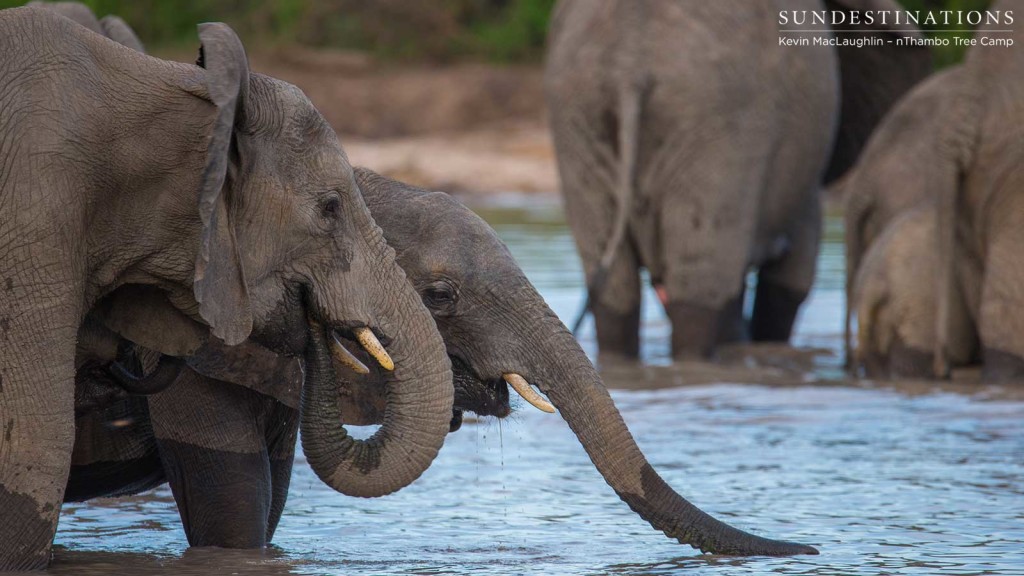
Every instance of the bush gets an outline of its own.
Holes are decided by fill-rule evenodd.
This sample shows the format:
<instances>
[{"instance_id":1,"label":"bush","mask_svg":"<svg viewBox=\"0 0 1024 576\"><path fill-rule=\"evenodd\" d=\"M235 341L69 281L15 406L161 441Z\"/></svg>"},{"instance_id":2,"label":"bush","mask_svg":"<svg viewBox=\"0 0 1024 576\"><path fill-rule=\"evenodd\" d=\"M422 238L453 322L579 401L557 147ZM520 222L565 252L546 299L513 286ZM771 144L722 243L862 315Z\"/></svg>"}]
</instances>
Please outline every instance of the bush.
<instances>
[{"instance_id":1,"label":"bush","mask_svg":"<svg viewBox=\"0 0 1024 576\"><path fill-rule=\"evenodd\" d=\"M273 46L281 44L298 44L314 47L364 50L386 60L445 61L464 59L503 62L537 62L542 54L548 21L554 0L84 0L98 15L118 14L133 26L146 45L155 49L191 46L195 43L195 24L204 21L224 21L233 26L249 45ZM947 9L954 10L982 10L990 3L986 0L902 0L902 4L909 10ZM963 48L951 46L936 50L936 64L947 65L962 58ZM0 0L0 8L21 5L21 0ZM925 29L928 34L946 34Z\"/></svg>"}]
</instances>

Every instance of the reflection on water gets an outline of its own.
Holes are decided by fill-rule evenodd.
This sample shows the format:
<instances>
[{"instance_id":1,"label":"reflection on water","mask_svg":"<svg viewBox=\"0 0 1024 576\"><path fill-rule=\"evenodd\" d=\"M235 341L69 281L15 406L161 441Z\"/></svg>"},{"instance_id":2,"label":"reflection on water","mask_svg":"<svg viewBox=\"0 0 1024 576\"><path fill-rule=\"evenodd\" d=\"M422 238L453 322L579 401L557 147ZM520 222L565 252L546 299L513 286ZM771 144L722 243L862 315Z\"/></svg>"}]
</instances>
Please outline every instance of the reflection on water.
<instances>
[{"instance_id":1,"label":"reflection on water","mask_svg":"<svg viewBox=\"0 0 1024 576\"><path fill-rule=\"evenodd\" d=\"M319 482L302 459L296 465L289 502L275 540L277 547L267 551L188 550L168 488L139 497L65 506L53 571L60 574L229 573L282 574L476 573L619 574L713 573L717 574L1020 574L1024 561L1024 392L972 385L907 385L896 390L841 381L838 366L842 307L841 232L830 219L816 289L800 319L796 341L804 350L739 347L722 353L727 365L668 366L668 326L652 293L645 295L643 342L646 368L608 370L606 377L624 417L649 459L670 484L703 508L739 526L761 533L818 545L822 556L784 559L736 559L701 556L657 533L632 513L605 484L563 421L531 410L518 411L504 422L472 420L449 438L436 463L413 486L386 498L363 500L338 495ZM568 323L576 314L582 295L578 260L556 205L547 199L514 199L478 209L497 229L556 312ZM594 352L592 325L581 335L588 352Z\"/></svg>"}]
</instances>

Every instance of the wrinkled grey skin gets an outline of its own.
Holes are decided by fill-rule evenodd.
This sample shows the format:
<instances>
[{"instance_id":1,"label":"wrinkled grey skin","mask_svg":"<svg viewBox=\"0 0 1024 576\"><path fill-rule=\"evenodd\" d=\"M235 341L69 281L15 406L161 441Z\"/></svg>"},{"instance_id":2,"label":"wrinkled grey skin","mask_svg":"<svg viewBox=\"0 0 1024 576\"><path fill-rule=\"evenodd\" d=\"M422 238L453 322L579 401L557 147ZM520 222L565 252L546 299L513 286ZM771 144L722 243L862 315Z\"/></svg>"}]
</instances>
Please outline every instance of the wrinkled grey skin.
<instances>
[{"instance_id":1,"label":"wrinkled grey skin","mask_svg":"<svg viewBox=\"0 0 1024 576\"><path fill-rule=\"evenodd\" d=\"M819 186L847 168L883 111L929 70L927 50L885 44L880 48L836 49L826 46L786 47L778 45L778 10L900 9L892 1L822 2L818 0L745 2L668 0L592 2L585 0L564 0L556 6L549 35L545 85L567 217L582 258L602 357L637 358L639 348L640 267L647 268L673 324L672 349L674 357L711 356L718 344L748 337L756 341L787 341L799 307L813 282L820 232ZM742 313L745 274L758 269L758 287L749 327ZM918 35L912 28L871 31L885 40Z\"/></svg>"},{"instance_id":2,"label":"wrinkled grey skin","mask_svg":"<svg viewBox=\"0 0 1024 576\"><path fill-rule=\"evenodd\" d=\"M909 317L893 330L928 335L913 353L931 357L930 371L920 366L899 376L948 378L951 366L966 361L982 360L982 379L992 382L1024 380L1024 313L1024 298L1019 287L1024 284L1024 270L1019 263L1024 244L1024 197L1018 192L1024 184L1024 149L1020 119L1024 97L1024 59L1018 50L978 45L970 50L961 69L934 81L945 82L943 113L923 122L911 137L933 142L926 153L906 155L906 162L914 167L906 178L891 182L893 188L917 187L932 199L924 206L936 214L938 233L931 247L921 241L903 247L898 239L888 251L902 251L923 259L929 250L937 256L935 282L922 285L921 290L937 290L927 297L935 302L929 314ZM1020 1L998 2L992 9L1007 10L1022 9ZM873 331L857 337L868 340L867 346L884 350ZM864 162L855 169L866 174L878 169L875 162ZM853 176L843 188L848 195L863 193L854 184ZM1011 36L1017 43L1024 42L1024 34L1015 30ZM911 284L914 280L900 278L902 285ZM935 343L932 349L923 348L929 341ZM879 193L866 186L868 195Z\"/></svg>"},{"instance_id":3,"label":"wrinkled grey skin","mask_svg":"<svg viewBox=\"0 0 1024 576\"><path fill-rule=\"evenodd\" d=\"M548 395L575 433L606 481L634 511L668 536L707 552L738 555L785 555L817 552L809 546L760 538L737 530L706 515L673 491L650 466L629 433L597 373L578 344L531 285L493 230L481 219L445 193L422 191L357 167L355 176L365 199L409 279L431 312L453 362L456 407L501 417L508 414L508 391L501 375L511 372L520 374ZM158 440L162 434L157 405L165 394L198 395L202 402L173 402L194 412L192 418L171 419L180 435L220 429L219 437L267 437L263 422L238 422L238 411L231 408L226 418L223 408L238 398L225 387L178 382L166 392L149 399ZM251 463L238 458L212 466L198 454L179 450L177 455L198 478L237 479L229 484L240 491L225 491L203 502L214 509L234 511L232 501L262 501L244 481ZM370 424L381 417L375 410L381 388L374 373L367 384L344 385L339 419ZM233 363L222 359L196 368L275 396L282 405L294 405L279 381L275 391L255 382L249 362ZM242 516L221 515L217 545L232 545L253 535L253 527ZM221 390L220 403L206 393ZM174 470L167 470L174 487Z\"/></svg>"},{"instance_id":4,"label":"wrinkled grey skin","mask_svg":"<svg viewBox=\"0 0 1024 576\"><path fill-rule=\"evenodd\" d=\"M320 358L330 331L365 325L379 331L396 363L390 431L370 450L350 454L338 448L342 424L320 410L323 397L335 397L337 384L327 370L303 383L305 451L318 473L337 487L339 476L366 478L370 488L408 483L430 464L447 431L451 415L451 375L443 345L417 295L411 290L358 193L349 164L330 128L297 88L249 71L242 44L225 24L201 25L201 66L164 62L120 45L52 12L33 7L0 11L0 127L0 271L0 339L0 497L0 571L45 568L72 460L77 333L94 306L110 299L98 321L122 337L170 355L186 356L202 348L209 333L231 345L251 338L281 354ZM133 316L117 312L149 299ZM358 458L363 452L376 454L371 464ZM309 318L323 327L313 331Z\"/></svg>"}]
</instances>

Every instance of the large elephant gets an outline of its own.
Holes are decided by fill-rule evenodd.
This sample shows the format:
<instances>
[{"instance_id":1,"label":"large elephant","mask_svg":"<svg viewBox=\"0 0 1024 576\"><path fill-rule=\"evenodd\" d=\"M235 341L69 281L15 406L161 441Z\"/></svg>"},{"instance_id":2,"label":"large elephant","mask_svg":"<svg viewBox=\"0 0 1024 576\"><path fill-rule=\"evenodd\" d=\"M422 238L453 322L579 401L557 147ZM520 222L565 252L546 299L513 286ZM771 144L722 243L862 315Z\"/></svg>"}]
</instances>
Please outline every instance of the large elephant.
<instances>
[{"instance_id":1,"label":"large elephant","mask_svg":"<svg viewBox=\"0 0 1024 576\"><path fill-rule=\"evenodd\" d=\"M970 49L961 69L934 80L943 85L942 111L907 127L909 137L927 142L889 161L906 164L905 174L876 191L869 184L872 179L861 176L882 169L877 160L860 163L843 187L847 195L877 195L892 189L910 188L927 197L924 203L904 209L892 225L909 218L907 210L930 210L935 221L932 242L895 239L877 250L908 253L917 258L934 258L931 280L905 277L910 271L900 271L899 283L929 292L922 300L933 302L925 312L887 321L891 328L873 326L874 316L857 317L858 338L884 353L886 348L873 341L881 331L921 334L905 354L932 359L930 364L920 361L908 363L912 368L895 375L948 377L951 365L981 359L983 379L989 382L1024 379L1024 315L1020 314L1024 301L1019 287L1024 283L1024 271L1018 261L1024 245L1024 196L1019 193L1024 184L1023 153L1017 128L1024 88L1024 59L1016 49L981 42ZM983 25L976 37L1010 39L1018 45L1024 41L1022 32L989 34ZM1003 1L992 8L1001 13L1019 8L1020 1ZM886 122L900 122L895 116ZM854 301L854 310L863 305Z\"/></svg>"},{"instance_id":2,"label":"large elephant","mask_svg":"<svg viewBox=\"0 0 1024 576\"><path fill-rule=\"evenodd\" d=\"M810 40L832 40L832 32L808 34L810 11L845 14L848 23L850 10L899 10L892 0L715 1L653 0L649 2L564 0L556 6L549 35L545 86L567 215L584 267L588 288L587 307L593 312L601 354L635 359L639 350L640 267L646 268L671 321L673 357L711 356L717 344L749 337L756 341L788 341L798 309L812 285L821 230L819 188L848 167L884 111L930 69L928 50L892 41L920 35L912 26L883 25L881 19L844 28L858 33L839 37L875 40L878 44L836 47ZM749 327L743 316L745 277L751 268L758 270L756 295Z\"/></svg>"},{"instance_id":3,"label":"large elephant","mask_svg":"<svg viewBox=\"0 0 1024 576\"><path fill-rule=\"evenodd\" d=\"M509 413L507 383L530 403L545 411L559 410L609 484L634 511L668 536L707 552L740 555L785 555L817 552L808 546L765 539L742 532L708 516L674 492L651 467L635 443L597 373L579 345L524 276L507 249L484 221L446 194L420 190L357 167L356 180L366 202L411 282L432 314L453 365L456 409L503 417ZM267 529L272 534L277 516L267 525L262 512L239 510L239 503L270 502L267 484L251 481L267 470L266 463L246 454L264 454L269 437L283 438L278 456L284 456L287 442L294 442L294 431L282 434L278 419L290 413L294 419L295 389L281 371L271 378L264 361L234 350L224 350L192 368L241 385L235 392L191 371L165 392L149 398L149 413L172 489L177 484L194 495L180 511L191 541L224 546L259 545ZM383 402L378 370L363 383L350 371L334 416L342 421L366 424L380 421ZM101 450L111 429L92 425L95 437L81 443L84 450ZM138 410L127 436L147 434L146 412ZM368 358L357 350L357 358L341 361L357 368ZM125 419L123 406L115 406L105 418ZM553 407L528 384L536 384L550 399ZM455 412L451 429L457 428L462 413ZM139 472L144 472L144 457L138 456ZM284 494L274 494L273 501L283 503ZM225 451L218 452L211 444L219 442ZM117 463L107 462L108 469L118 471ZM181 506L180 488L174 493Z\"/></svg>"},{"instance_id":4,"label":"large elephant","mask_svg":"<svg viewBox=\"0 0 1024 576\"><path fill-rule=\"evenodd\" d=\"M331 128L296 87L250 72L242 44L227 25L206 23L198 28L202 45L197 66L159 60L116 43L50 11L30 7L0 11L0 213L0 426L0 571L45 568L68 477L74 439L76 339L87 318L104 329L171 356L185 357L220 339L230 346L250 339L281 354L304 357L310 369L302 388L304 446L316 471L334 486L385 493L409 483L431 464L449 428L452 397L450 365L429 314L403 274L359 194L351 168ZM362 341L393 371L388 381L388 419L373 442L340 444L342 423L319 410L324 398L336 397L337 382L316 361L339 347L336 336Z\"/></svg>"}]
</instances>

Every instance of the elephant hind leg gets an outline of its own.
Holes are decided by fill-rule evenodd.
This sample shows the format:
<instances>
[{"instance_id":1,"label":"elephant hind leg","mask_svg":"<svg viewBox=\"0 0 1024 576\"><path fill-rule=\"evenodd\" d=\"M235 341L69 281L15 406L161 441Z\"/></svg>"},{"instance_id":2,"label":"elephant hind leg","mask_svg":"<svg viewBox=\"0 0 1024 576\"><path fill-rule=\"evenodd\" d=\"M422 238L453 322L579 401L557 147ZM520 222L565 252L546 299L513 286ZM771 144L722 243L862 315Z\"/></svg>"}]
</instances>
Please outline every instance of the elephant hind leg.
<instances>
[{"instance_id":1,"label":"elephant hind leg","mask_svg":"<svg viewBox=\"0 0 1024 576\"><path fill-rule=\"evenodd\" d=\"M808 294L807 290L793 289L786 285L778 282L769 271L767 274L759 273L755 299L755 303L751 323L751 338L757 342L788 342L800 307Z\"/></svg>"},{"instance_id":2,"label":"elephant hind leg","mask_svg":"<svg viewBox=\"0 0 1024 576\"><path fill-rule=\"evenodd\" d=\"M798 217L797 225L789 236L789 247L780 258L762 265L759 271L753 314L751 320L751 338L755 341L787 342L790 338L799 308L809 293L814 281L822 226L820 200L816 197L809 199L802 215Z\"/></svg>"},{"instance_id":3,"label":"elephant hind leg","mask_svg":"<svg viewBox=\"0 0 1024 576\"><path fill-rule=\"evenodd\" d=\"M211 379L186 369L174 385L163 392L149 397L150 410L162 462L190 545L232 548L258 548L266 546L272 499L272 475L261 415L268 398L243 387Z\"/></svg>"},{"instance_id":4,"label":"elephant hind leg","mask_svg":"<svg viewBox=\"0 0 1024 576\"><path fill-rule=\"evenodd\" d=\"M1024 231L1018 223L1011 226L992 226L991 240L985 262L984 277L980 307L980 330L983 363L982 378L990 382L1024 381L1024 267L1019 259L1024 246Z\"/></svg>"},{"instance_id":5,"label":"elephant hind leg","mask_svg":"<svg viewBox=\"0 0 1024 576\"><path fill-rule=\"evenodd\" d=\"M617 263L611 270L603 293L592 299L591 306L596 328L598 345L602 358L618 358L631 360L639 357L639 341L641 309L639 273L635 259L632 254L624 254L627 250L623 249L619 256Z\"/></svg>"}]
</instances>

